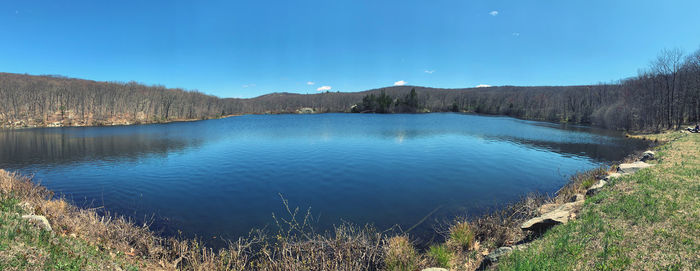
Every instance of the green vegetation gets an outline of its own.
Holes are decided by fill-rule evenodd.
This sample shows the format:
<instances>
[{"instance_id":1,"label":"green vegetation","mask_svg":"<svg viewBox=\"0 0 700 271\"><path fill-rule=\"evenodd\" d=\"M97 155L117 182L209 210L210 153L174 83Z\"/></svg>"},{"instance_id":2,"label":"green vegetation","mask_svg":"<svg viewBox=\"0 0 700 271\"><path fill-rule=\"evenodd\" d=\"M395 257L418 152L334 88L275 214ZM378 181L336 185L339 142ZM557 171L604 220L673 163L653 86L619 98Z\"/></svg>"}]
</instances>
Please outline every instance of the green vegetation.
<instances>
[{"instance_id":1,"label":"green vegetation","mask_svg":"<svg viewBox=\"0 0 700 271\"><path fill-rule=\"evenodd\" d=\"M396 236L389 239L386 249L386 254L385 265L386 270L397 271L409 271L418 269L419 256L410 242L407 236Z\"/></svg>"},{"instance_id":2,"label":"green vegetation","mask_svg":"<svg viewBox=\"0 0 700 271\"><path fill-rule=\"evenodd\" d=\"M439 245L432 245L427 253L430 258L436 263L436 266L446 268L450 268L450 264L453 258L452 253L443 243Z\"/></svg>"},{"instance_id":3,"label":"green vegetation","mask_svg":"<svg viewBox=\"0 0 700 271\"><path fill-rule=\"evenodd\" d=\"M468 250L472 249L474 246L474 235L468 222L459 222L454 225L450 229L450 235L447 243L459 249Z\"/></svg>"},{"instance_id":4,"label":"green vegetation","mask_svg":"<svg viewBox=\"0 0 700 271\"><path fill-rule=\"evenodd\" d=\"M412 88L410 92L403 98L394 98L391 96L387 95L385 91L381 91L379 95L372 93L365 95L362 99L362 103L355 107L353 107L351 111L355 113L369 112L376 113L413 113L420 112L421 108L415 88Z\"/></svg>"},{"instance_id":5,"label":"green vegetation","mask_svg":"<svg viewBox=\"0 0 700 271\"><path fill-rule=\"evenodd\" d=\"M650 137L671 142L660 147L657 153L657 166L612 181L602 192L587 200L577 220L554 228L535 241L525 251L517 251L501 261L497 268L502 270L700 270L700 184L700 136L689 134L673 133Z\"/></svg>"},{"instance_id":6,"label":"green vegetation","mask_svg":"<svg viewBox=\"0 0 700 271\"><path fill-rule=\"evenodd\" d=\"M26 211L18 205L20 201L11 195L1 195L0 200L0 270L33 270L37 269L52 270L102 270L120 268L124 270L134 270L137 268L126 261L124 253L101 249L98 245L93 245L81 239L58 234L40 229L21 217Z\"/></svg>"}]
</instances>

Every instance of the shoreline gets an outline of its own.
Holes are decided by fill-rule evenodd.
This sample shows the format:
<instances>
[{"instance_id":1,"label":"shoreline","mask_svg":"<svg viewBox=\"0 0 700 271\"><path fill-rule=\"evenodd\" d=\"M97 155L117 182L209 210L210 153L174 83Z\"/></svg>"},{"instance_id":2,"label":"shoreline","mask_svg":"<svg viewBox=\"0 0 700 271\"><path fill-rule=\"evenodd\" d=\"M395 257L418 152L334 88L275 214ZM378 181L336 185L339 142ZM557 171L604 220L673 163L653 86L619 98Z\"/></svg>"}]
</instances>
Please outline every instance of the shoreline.
<instances>
[{"instance_id":1,"label":"shoreline","mask_svg":"<svg viewBox=\"0 0 700 271\"><path fill-rule=\"evenodd\" d=\"M519 120L540 122L563 125L573 125L591 128L625 133L627 137L630 133L642 135L647 134L657 134L661 131L640 131L616 129L611 129L586 123L555 121L550 121L543 119L522 118L508 115L481 113L466 111L455 112L449 111L421 112L407 113L376 113L332 112L322 112L304 113L299 111L295 112L277 112L255 113L239 113L222 116L203 119L175 119L163 121L145 121L147 122L121 120L122 123L101 124L93 125L62 125L56 126L48 125L16 126L0 125L0 130L6 129L13 130L39 128L64 128L87 127L110 127L144 125L166 124L184 122L193 122L209 120L223 119L233 117L253 115L304 115L327 114L379 114L383 115L406 114L421 114L444 113L466 114L471 115L494 117L505 117ZM639 139L645 139L645 137L636 137ZM687 125L691 124L683 124L682 126Z\"/></svg>"},{"instance_id":2,"label":"shoreline","mask_svg":"<svg viewBox=\"0 0 700 271\"><path fill-rule=\"evenodd\" d=\"M664 143L654 148L655 153L645 153L641 159L630 164L620 164L617 168L618 174L609 178L592 195L587 195L582 207L576 214L576 219L552 228L524 248L510 249L497 263L498 270L567 269L574 267L581 270L697 270L700 266L700 221L697 217L700 213L698 175L700 167L700 137L684 131L676 131L650 135L634 135L630 137L645 138Z\"/></svg>"},{"instance_id":3,"label":"shoreline","mask_svg":"<svg viewBox=\"0 0 700 271\"><path fill-rule=\"evenodd\" d=\"M602 169L595 169L576 176L559 191L557 196L550 198L528 196L521 201L489 214L469 220L455 220L454 225L450 226L447 242L437 246L448 246L455 249L477 252L474 258L463 263L473 267L477 267L483 264L485 259L490 258L491 254L505 247L512 248L519 248L525 241L529 242L533 240L531 233L519 232L520 224L524 221L543 214L539 211L544 205L555 203L560 205L565 203L571 195L581 193L582 187L587 190L593 183L587 180L592 178L596 180ZM400 250L414 251L418 258L423 258L422 263L415 264L425 267L434 265L432 260L427 260L434 246L425 252L416 251L414 246L410 242L404 243L398 240L404 238L408 241L407 234L400 232L395 232L390 234L384 233L377 235L366 235L370 232L377 232L377 230L348 225L340 226L346 235L351 233L355 236L362 236L366 241L373 240L381 247L373 246L373 257L379 257L379 262L371 262L375 267L387 264L387 256L391 249L385 246L391 246L391 242L399 242ZM172 244L182 242L192 245L197 244L201 251L197 252L188 251L194 254L189 257L205 257L205 253L213 253L217 255L215 251L203 245L200 240L179 240L169 237L162 237L151 231L146 227L139 227L130 223L126 218L110 218L107 213L108 221L120 221L116 223L123 230L139 233L127 235L145 237L149 244L141 246L150 247L145 251L159 250L166 251L174 248ZM329 241L324 235L320 234L309 236L305 232L308 225L290 224L287 229L297 234L285 236L282 244L294 244L298 246L311 246L318 245L319 240ZM92 211L78 208L62 199L43 198L45 199L29 199L33 206L40 205L65 205L64 209L75 215L93 217L100 221L92 221L103 228L109 228L111 224L104 224L104 218ZM45 192L33 194L52 193L43 187L32 183L28 178L0 170L0 174L19 179L20 183L25 182L30 184L19 185L24 189L32 191L36 190ZM467 236L471 235L471 241L467 241L466 244L454 244L452 231L460 225L469 225L463 227ZM63 237L74 238L70 230L66 231L64 226L49 214L41 210L39 213L47 216L49 224L55 228L64 229ZM270 237L260 237L271 233L256 232L256 234L238 239L235 243L257 242ZM141 253L148 258L158 258L161 262L165 258L173 260L171 256L145 254ZM236 251L236 248L230 247L223 249L217 253ZM127 257L131 253L137 253L128 251L135 249L131 247L122 251ZM256 258L251 254L246 262ZM130 240L129 243L144 242L136 240ZM168 267L158 263L159 269ZM209 261L221 261L215 257ZM148 263L144 266L153 266L153 262ZM3 188L3 195L9 194ZM269 244L278 244L279 240ZM488 229L493 233L483 232ZM503 221L509 221L504 226ZM506 216L509 220L503 220ZM96 240L104 240L102 237ZM176 260L184 256L180 255ZM113 244L110 246L119 247ZM274 264L270 262L266 264ZM370 264L366 262L362 264Z\"/></svg>"},{"instance_id":4,"label":"shoreline","mask_svg":"<svg viewBox=\"0 0 700 271\"><path fill-rule=\"evenodd\" d=\"M226 118L247 115L245 114L232 114L228 115L203 119L175 119L163 121L148 121L144 122L140 121L134 121L132 122L124 120L120 120L119 122L113 122L109 124L85 125L43 125L21 126L10 126L4 125L0 126L0 130L4 129L13 130L23 129L44 128L64 128L87 127L103 127L128 126L143 125L164 124L184 122L192 122L208 120L222 119Z\"/></svg>"}]
</instances>

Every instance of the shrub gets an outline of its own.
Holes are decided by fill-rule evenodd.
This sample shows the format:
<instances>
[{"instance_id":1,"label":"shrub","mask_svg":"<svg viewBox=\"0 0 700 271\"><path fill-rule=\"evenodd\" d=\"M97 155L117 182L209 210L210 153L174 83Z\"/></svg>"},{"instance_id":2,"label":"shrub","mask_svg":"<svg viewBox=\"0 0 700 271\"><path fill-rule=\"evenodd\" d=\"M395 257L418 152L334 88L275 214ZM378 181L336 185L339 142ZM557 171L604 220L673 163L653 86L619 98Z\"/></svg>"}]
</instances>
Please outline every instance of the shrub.
<instances>
[{"instance_id":1,"label":"shrub","mask_svg":"<svg viewBox=\"0 0 700 271\"><path fill-rule=\"evenodd\" d=\"M459 222L454 225L450 228L450 234L449 238L448 243L457 248L469 250L473 249L474 245L475 237L474 239L474 234L468 222L464 221L463 222Z\"/></svg>"},{"instance_id":2,"label":"shrub","mask_svg":"<svg viewBox=\"0 0 700 271\"><path fill-rule=\"evenodd\" d=\"M438 265L439 267L450 268L450 263L452 259L452 255L450 251L448 250L446 245L443 244L439 245L431 246L428 252L428 255L434 263Z\"/></svg>"},{"instance_id":3,"label":"shrub","mask_svg":"<svg viewBox=\"0 0 700 271\"><path fill-rule=\"evenodd\" d=\"M587 189L591 187L595 182L595 179L587 179L582 182L582 187L583 189Z\"/></svg>"},{"instance_id":4,"label":"shrub","mask_svg":"<svg viewBox=\"0 0 700 271\"><path fill-rule=\"evenodd\" d=\"M418 255L413 246L410 242L407 236L396 236L389 239L386 247L385 248L385 260L386 270L399 271L408 271L417 269L418 263Z\"/></svg>"}]
</instances>

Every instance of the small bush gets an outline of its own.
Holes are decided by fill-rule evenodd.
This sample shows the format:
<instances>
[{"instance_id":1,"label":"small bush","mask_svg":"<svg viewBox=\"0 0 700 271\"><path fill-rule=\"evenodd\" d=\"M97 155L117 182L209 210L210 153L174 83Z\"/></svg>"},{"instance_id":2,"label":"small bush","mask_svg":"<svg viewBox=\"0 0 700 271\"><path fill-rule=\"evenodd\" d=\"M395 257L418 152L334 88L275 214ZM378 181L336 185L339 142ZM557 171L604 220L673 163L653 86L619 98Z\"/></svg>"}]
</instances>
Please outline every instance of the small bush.
<instances>
[{"instance_id":1,"label":"small bush","mask_svg":"<svg viewBox=\"0 0 700 271\"><path fill-rule=\"evenodd\" d=\"M471 250L474 246L474 240L475 242L474 234L468 222L464 221L463 222L459 222L450 228L450 234L448 242L451 245L460 249Z\"/></svg>"},{"instance_id":2,"label":"small bush","mask_svg":"<svg viewBox=\"0 0 700 271\"><path fill-rule=\"evenodd\" d=\"M428 252L428 255L434 263L438 265L439 267L450 268L450 263L453 257L451 253L448 249L446 245L442 244L440 245L431 246Z\"/></svg>"},{"instance_id":3,"label":"small bush","mask_svg":"<svg viewBox=\"0 0 700 271\"><path fill-rule=\"evenodd\" d=\"M418 265L418 255L413 246L410 242L407 236L396 236L388 239L388 244L385 249L386 254L385 259L386 270L399 271L408 271L417 269Z\"/></svg>"},{"instance_id":4,"label":"small bush","mask_svg":"<svg viewBox=\"0 0 700 271\"><path fill-rule=\"evenodd\" d=\"M595 182L595 179L587 179L582 182L582 188L587 189L591 187Z\"/></svg>"}]
</instances>

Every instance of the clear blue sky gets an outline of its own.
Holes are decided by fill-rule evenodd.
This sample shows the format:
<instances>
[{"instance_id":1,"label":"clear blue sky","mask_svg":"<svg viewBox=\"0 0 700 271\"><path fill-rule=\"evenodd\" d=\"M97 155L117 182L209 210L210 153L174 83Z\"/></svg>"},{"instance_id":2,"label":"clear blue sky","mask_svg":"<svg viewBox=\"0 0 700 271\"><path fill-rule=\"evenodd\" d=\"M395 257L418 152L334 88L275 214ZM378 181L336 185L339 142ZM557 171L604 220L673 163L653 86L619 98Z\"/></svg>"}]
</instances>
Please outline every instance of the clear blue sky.
<instances>
[{"instance_id":1,"label":"clear blue sky","mask_svg":"<svg viewBox=\"0 0 700 271\"><path fill-rule=\"evenodd\" d=\"M677 48L690 52L700 48L700 1L614 1L610 0L576 1L504 1L490 0L474 1L412 0L390 1L332 1L36 1L0 1L0 72L52 74L103 81L132 81L198 90L223 97L251 97L272 92L314 93L323 86L330 86L332 91L357 91L393 85L400 80L410 85L452 88L480 85L565 85L607 82L635 75L638 69L646 67L662 48Z\"/></svg>"}]
</instances>

